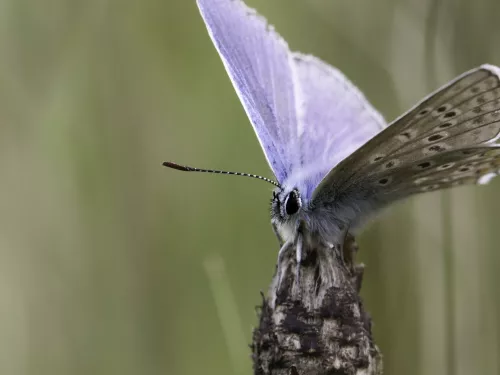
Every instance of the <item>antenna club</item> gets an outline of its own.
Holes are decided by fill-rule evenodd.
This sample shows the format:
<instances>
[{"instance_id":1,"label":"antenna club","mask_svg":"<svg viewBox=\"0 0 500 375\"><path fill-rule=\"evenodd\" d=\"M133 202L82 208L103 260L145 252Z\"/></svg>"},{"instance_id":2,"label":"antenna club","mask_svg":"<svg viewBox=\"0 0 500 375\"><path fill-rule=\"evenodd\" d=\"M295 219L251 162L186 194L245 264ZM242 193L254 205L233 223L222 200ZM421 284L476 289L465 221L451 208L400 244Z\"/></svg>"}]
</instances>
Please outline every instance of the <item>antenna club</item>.
<instances>
[{"instance_id":1,"label":"antenna club","mask_svg":"<svg viewBox=\"0 0 500 375\"><path fill-rule=\"evenodd\" d=\"M171 162L166 161L162 163L163 166L178 170L183 171L193 171L193 168L180 165L172 162Z\"/></svg>"}]
</instances>

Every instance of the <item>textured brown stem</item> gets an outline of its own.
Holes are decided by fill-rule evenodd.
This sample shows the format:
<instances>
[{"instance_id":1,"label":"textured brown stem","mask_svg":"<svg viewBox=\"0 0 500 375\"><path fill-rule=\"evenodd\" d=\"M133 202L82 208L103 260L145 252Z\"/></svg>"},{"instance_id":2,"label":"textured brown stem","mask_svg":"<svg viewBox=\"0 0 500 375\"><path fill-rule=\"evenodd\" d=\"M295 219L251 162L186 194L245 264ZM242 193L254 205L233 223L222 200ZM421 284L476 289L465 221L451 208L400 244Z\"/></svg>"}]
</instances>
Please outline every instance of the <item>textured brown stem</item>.
<instances>
[{"instance_id":1,"label":"textured brown stem","mask_svg":"<svg viewBox=\"0 0 500 375\"><path fill-rule=\"evenodd\" d=\"M255 375L378 375L382 373L382 365L381 354L372 339L370 316L365 312L359 293L363 274L363 265L355 265L355 258L357 247L353 237L348 236L343 247L338 246L333 248L320 247L304 249L303 259L297 281L296 272L295 250L292 246L283 255L279 263L271 285L268 298L263 298L259 327L254 330L252 347ZM281 284L277 279L282 273Z\"/></svg>"}]
</instances>

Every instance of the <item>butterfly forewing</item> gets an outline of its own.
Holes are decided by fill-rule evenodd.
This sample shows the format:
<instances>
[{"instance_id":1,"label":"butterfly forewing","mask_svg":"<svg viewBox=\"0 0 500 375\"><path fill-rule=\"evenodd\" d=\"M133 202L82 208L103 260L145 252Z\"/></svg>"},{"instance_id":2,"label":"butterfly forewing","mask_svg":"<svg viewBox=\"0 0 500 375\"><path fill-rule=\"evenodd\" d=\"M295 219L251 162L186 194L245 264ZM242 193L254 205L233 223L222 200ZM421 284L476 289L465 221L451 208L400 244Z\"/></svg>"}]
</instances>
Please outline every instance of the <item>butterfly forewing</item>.
<instances>
[{"instance_id":1,"label":"butterfly forewing","mask_svg":"<svg viewBox=\"0 0 500 375\"><path fill-rule=\"evenodd\" d=\"M280 184L292 188L298 188L305 199L309 198L313 190L331 168L379 132L386 124L383 118L368 102L360 91L339 71L314 57L291 52L286 43L263 18L239 0L196 0L211 37L222 59L230 78L252 124L269 163Z\"/></svg>"},{"instance_id":2,"label":"butterfly forewing","mask_svg":"<svg viewBox=\"0 0 500 375\"><path fill-rule=\"evenodd\" d=\"M384 130L333 169L321 183L314 194L318 205L326 199L350 190L353 184L360 186L366 191L370 192L366 198L379 202L387 202L421 192L430 191L484 180L483 177L498 172L499 156L496 142L500 132L500 88L499 69L488 64L469 71L425 99L411 110L396 120Z\"/></svg>"},{"instance_id":3,"label":"butterfly forewing","mask_svg":"<svg viewBox=\"0 0 500 375\"><path fill-rule=\"evenodd\" d=\"M293 52L294 69L298 84L297 98L298 128L299 143L291 151L297 153L301 158L298 165L294 166L292 176L284 183L289 188L298 188L304 198L308 199L319 182L332 168L375 135L385 128L386 123L382 116L373 108L363 95L341 72L313 56L308 56Z\"/></svg>"},{"instance_id":4,"label":"butterfly forewing","mask_svg":"<svg viewBox=\"0 0 500 375\"><path fill-rule=\"evenodd\" d=\"M271 28L267 24L265 20L241 1L237 0L197 0L198 5L212 40L221 57L229 76L251 122L270 166L279 182L283 181L290 172L292 162L286 147L290 140L296 139L296 131L297 125L293 81L289 51L286 42Z\"/></svg>"}]
</instances>

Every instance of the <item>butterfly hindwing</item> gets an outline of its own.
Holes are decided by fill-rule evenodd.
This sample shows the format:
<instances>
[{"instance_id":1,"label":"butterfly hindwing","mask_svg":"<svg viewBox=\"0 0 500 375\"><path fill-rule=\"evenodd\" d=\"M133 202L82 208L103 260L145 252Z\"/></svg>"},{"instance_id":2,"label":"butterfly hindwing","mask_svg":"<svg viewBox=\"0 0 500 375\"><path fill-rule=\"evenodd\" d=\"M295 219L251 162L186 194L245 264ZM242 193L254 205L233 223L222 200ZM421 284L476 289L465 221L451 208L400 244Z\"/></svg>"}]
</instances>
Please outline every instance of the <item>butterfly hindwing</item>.
<instances>
[{"instance_id":1,"label":"butterfly hindwing","mask_svg":"<svg viewBox=\"0 0 500 375\"><path fill-rule=\"evenodd\" d=\"M341 196L343 191L351 191L353 187L360 186L365 193L364 198L382 204L417 193L470 183L483 182L499 170L500 154L497 143L500 131L500 86L499 69L489 65L484 65L462 75L444 87L429 96L408 112L397 119L384 130L333 169L321 183L314 194L317 204L325 203L330 197Z\"/></svg>"},{"instance_id":2,"label":"butterfly hindwing","mask_svg":"<svg viewBox=\"0 0 500 375\"><path fill-rule=\"evenodd\" d=\"M489 146L472 147L443 152L439 157L433 156L421 159L416 162L379 175L373 175L371 183L380 187L380 194L386 195L389 201L392 197L403 198L413 194L472 183L480 183L485 182L484 177L496 173L500 168L500 146Z\"/></svg>"}]
</instances>

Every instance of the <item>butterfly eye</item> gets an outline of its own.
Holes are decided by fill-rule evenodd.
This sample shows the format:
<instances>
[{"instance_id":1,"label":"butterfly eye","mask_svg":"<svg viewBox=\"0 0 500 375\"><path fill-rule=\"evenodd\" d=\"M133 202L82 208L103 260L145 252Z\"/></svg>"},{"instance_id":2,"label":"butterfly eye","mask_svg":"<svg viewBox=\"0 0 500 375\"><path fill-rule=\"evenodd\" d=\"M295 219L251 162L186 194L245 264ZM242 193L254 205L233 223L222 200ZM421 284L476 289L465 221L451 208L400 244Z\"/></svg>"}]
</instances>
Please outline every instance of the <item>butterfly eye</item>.
<instances>
[{"instance_id":1,"label":"butterfly eye","mask_svg":"<svg viewBox=\"0 0 500 375\"><path fill-rule=\"evenodd\" d=\"M287 215L292 215L298 212L301 206L301 199L296 191L295 190L291 192L290 192L287 197L285 201L285 208Z\"/></svg>"}]
</instances>

